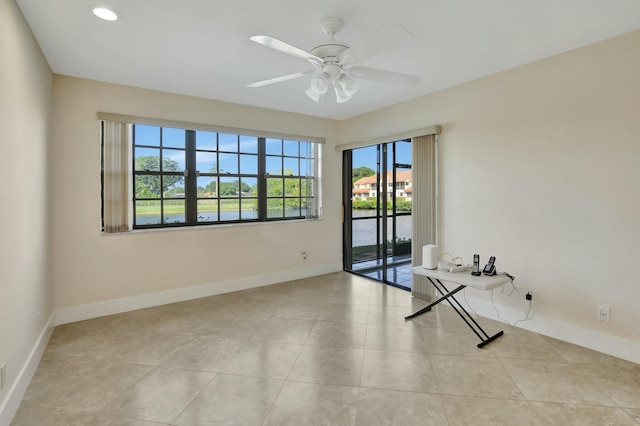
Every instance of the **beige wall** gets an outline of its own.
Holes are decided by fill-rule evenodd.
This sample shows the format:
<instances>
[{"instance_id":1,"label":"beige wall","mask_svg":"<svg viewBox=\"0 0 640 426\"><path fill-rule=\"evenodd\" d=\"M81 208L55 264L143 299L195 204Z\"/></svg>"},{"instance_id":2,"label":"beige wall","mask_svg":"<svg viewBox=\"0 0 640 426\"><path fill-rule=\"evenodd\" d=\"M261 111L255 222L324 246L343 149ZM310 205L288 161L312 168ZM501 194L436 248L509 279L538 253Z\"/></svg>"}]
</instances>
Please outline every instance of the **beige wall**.
<instances>
[{"instance_id":1,"label":"beige wall","mask_svg":"<svg viewBox=\"0 0 640 426\"><path fill-rule=\"evenodd\" d=\"M55 76L53 142L51 156L53 197L52 203L53 239L53 276L56 308L65 308L198 286L207 286L214 291L217 283L228 285L238 281L254 285L265 284L295 276L307 276L341 269L340 187L341 183L339 156L333 151L338 127L334 121L287 113L60 76ZM100 235L100 149L98 111L303 135L326 137L328 146L323 150L323 219L319 221L232 226L216 226L202 229L165 230L112 235ZM302 262L301 251L307 251L307 262Z\"/></svg>"},{"instance_id":2,"label":"beige wall","mask_svg":"<svg viewBox=\"0 0 640 426\"><path fill-rule=\"evenodd\" d=\"M0 5L0 178L1 185L0 230L0 364L6 363L7 384L0 392L0 423L3 423L2 412L11 388L15 386L20 373L53 312L51 290L48 278L48 187L47 171L48 131L50 120L52 74L30 30L13 0L1 0Z\"/></svg>"},{"instance_id":3,"label":"beige wall","mask_svg":"<svg viewBox=\"0 0 640 426\"><path fill-rule=\"evenodd\" d=\"M597 342L603 336L614 336L622 342L640 342L640 309L640 279L636 271L640 233L640 68L640 31L626 35L342 122L340 134L341 143L369 139L435 124L443 124L439 155L440 170L442 249L471 261L474 253L479 253L483 264L491 254L497 256L497 268L514 274L519 287L534 293L535 319L521 325L549 334L564 337L606 351ZM519 301L497 293L496 301L506 314L510 308L519 308ZM611 321L605 324L596 320L596 305L608 305L611 309ZM488 294L469 291L478 308L489 306Z\"/></svg>"}]
</instances>

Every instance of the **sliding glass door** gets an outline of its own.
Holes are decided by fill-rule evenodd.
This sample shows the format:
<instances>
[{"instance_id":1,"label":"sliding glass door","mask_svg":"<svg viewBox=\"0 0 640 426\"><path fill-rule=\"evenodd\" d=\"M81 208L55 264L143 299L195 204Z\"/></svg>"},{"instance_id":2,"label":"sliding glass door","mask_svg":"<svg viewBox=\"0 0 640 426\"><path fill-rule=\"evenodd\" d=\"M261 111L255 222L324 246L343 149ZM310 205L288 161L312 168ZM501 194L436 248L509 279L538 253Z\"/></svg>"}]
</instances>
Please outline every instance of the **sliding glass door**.
<instances>
[{"instance_id":1,"label":"sliding glass door","mask_svg":"<svg viewBox=\"0 0 640 426\"><path fill-rule=\"evenodd\" d=\"M344 151L343 156L343 198L344 212L343 237L344 270L373 278L392 285L410 289L412 276L411 271L411 224L412 188L411 165L411 141L396 141L372 146Z\"/></svg>"}]
</instances>

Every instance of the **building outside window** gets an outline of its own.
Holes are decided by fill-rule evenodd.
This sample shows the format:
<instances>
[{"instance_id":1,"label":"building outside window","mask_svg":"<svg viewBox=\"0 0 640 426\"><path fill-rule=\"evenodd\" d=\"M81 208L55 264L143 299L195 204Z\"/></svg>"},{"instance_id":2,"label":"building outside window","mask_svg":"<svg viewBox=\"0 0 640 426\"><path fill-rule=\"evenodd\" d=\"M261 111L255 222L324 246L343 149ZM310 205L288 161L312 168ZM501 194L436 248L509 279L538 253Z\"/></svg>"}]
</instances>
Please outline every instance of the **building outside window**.
<instances>
[{"instance_id":1,"label":"building outside window","mask_svg":"<svg viewBox=\"0 0 640 426\"><path fill-rule=\"evenodd\" d=\"M377 198L377 187L378 177L376 174L364 177L357 180L353 183L353 190L352 188L353 199L358 200L373 199ZM407 201L411 201L412 197L411 183L412 185L411 171L396 171L396 197L404 197ZM388 172L387 177L387 192L390 197L393 192L392 172Z\"/></svg>"}]
</instances>

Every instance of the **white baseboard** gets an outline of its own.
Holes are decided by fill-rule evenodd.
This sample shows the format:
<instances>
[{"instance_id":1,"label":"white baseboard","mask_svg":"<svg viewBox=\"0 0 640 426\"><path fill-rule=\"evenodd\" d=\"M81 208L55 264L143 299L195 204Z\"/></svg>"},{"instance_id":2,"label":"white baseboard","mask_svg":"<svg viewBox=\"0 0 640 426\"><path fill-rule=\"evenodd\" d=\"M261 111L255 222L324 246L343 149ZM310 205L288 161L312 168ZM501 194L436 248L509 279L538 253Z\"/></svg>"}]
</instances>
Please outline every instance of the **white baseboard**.
<instances>
[{"instance_id":1,"label":"white baseboard","mask_svg":"<svg viewBox=\"0 0 640 426\"><path fill-rule=\"evenodd\" d=\"M55 325L60 325L125 312L195 299L268 285L283 282L341 271L343 269L341 264L334 264L308 268L282 271L276 273L266 274L225 281L216 282L192 287L182 288L160 292L129 297L58 309L55 316Z\"/></svg>"},{"instance_id":2,"label":"white baseboard","mask_svg":"<svg viewBox=\"0 0 640 426\"><path fill-rule=\"evenodd\" d=\"M16 413L31 381L36 371L40 361L49 341L55 325L55 311L51 315L29 355L16 380L9 390L5 399L0 405L0 425L9 425Z\"/></svg>"},{"instance_id":3,"label":"white baseboard","mask_svg":"<svg viewBox=\"0 0 640 426\"><path fill-rule=\"evenodd\" d=\"M540 334L600 352L609 355L629 361L640 364L640 342L605 333L600 331L561 321L534 316L531 320L518 322L516 326ZM501 321L491 303L487 301L474 298L467 295L467 301L475 312L480 315L494 320ZM512 323L524 317L524 312L509 306L496 305L501 317ZM464 304L462 297L457 299Z\"/></svg>"}]
</instances>

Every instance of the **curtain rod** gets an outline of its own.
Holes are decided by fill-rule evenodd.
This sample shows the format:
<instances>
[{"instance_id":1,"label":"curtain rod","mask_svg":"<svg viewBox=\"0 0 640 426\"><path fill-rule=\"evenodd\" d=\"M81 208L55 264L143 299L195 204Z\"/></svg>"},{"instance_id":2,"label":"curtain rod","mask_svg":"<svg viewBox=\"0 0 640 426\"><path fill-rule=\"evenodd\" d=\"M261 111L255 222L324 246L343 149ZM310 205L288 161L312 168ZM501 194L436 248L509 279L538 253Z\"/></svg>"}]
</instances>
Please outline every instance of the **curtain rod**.
<instances>
[{"instance_id":1,"label":"curtain rod","mask_svg":"<svg viewBox=\"0 0 640 426\"><path fill-rule=\"evenodd\" d=\"M398 134L390 135L364 141L356 141L344 144L337 145L335 148L337 152L384 143L389 142L407 139L420 136L437 135L441 134L441 125L434 125L428 127L406 131Z\"/></svg>"},{"instance_id":2,"label":"curtain rod","mask_svg":"<svg viewBox=\"0 0 640 426\"><path fill-rule=\"evenodd\" d=\"M126 115L104 112L98 112L96 117L100 120L122 123L138 124L165 127L180 128L190 130L195 130L210 131L218 133L224 133L239 134L247 136L252 136L292 140L310 142L322 144L326 143L325 138L264 131L228 127L213 125L152 118Z\"/></svg>"}]
</instances>

